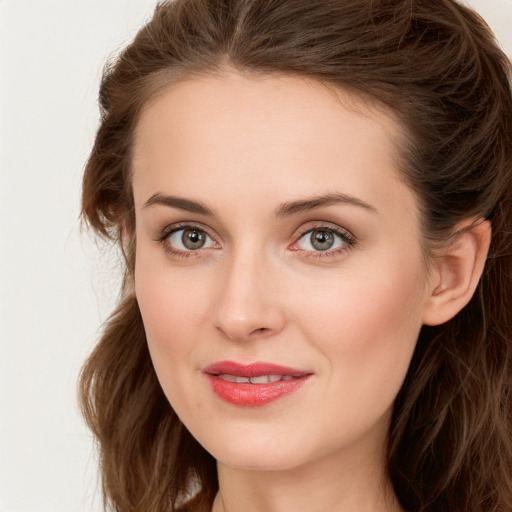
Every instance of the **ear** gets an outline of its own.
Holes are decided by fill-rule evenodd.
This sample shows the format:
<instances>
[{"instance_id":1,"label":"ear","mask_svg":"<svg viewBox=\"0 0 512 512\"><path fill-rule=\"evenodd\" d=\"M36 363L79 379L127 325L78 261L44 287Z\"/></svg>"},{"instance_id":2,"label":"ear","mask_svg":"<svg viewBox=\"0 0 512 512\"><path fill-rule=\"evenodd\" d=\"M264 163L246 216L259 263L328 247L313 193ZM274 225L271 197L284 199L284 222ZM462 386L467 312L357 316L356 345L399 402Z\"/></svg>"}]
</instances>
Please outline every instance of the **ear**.
<instances>
[{"instance_id":1,"label":"ear","mask_svg":"<svg viewBox=\"0 0 512 512\"><path fill-rule=\"evenodd\" d=\"M457 227L453 243L439 255L434 262L430 282L429 296L424 310L423 323L427 325L438 325L446 322L455 316L463 307L467 305L474 293L483 271L491 240L491 223L486 220L480 219L473 222L467 222Z\"/></svg>"}]
</instances>

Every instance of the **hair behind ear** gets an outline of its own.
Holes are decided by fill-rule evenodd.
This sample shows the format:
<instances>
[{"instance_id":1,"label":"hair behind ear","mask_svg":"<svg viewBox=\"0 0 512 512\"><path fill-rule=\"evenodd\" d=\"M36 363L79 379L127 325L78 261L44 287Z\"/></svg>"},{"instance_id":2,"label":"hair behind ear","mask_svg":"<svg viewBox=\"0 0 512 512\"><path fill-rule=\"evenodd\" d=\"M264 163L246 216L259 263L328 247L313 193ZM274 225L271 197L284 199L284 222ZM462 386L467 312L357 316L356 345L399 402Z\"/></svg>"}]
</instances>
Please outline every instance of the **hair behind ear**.
<instances>
[{"instance_id":1,"label":"hair behind ear","mask_svg":"<svg viewBox=\"0 0 512 512\"><path fill-rule=\"evenodd\" d=\"M431 324L423 325L406 378L395 402L388 443L388 469L396 492L404 509L419 512L437 512L441 510L466 511L512 510L512 480L511 476L512 446L512 335L512 271L512 217L497 216L492 222L493 235L485 268L481 271L487 255L487 242L491 229L489 221L478 221L461 225L443 254L455 258L466 258L473 253L473 272L460 273L465 267L460 260L454 268L453 263L439 258L440 267L433 266L432 275L439 279L432 281L432 301L427 312ZM444 285L442 277L447 271L453 281ZM458 268L459 276L450 274ZM414 485L421 480L421 487ZM460 307L460 311L448 319Z\"/></svg>"}]
</instances>

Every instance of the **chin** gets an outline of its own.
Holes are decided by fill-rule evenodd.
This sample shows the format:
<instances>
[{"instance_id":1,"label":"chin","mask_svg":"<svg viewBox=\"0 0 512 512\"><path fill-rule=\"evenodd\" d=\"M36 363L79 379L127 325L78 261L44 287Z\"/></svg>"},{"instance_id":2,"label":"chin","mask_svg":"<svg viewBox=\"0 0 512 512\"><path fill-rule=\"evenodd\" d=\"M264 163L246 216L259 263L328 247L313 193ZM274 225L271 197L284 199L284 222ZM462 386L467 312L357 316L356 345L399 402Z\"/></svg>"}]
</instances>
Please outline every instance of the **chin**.
<instances>
[{"instance_id":1,"label":"chin","mask_svg":"<svg viewBox=\"0 0 512 512\"><path fill-rule=\"evenodd\" d=\"M249 471L285 471L294 469L302 464L302 457L299 458L297 453L293 454L285 453L278 453L268 450L264 452L261 450L246 450L241 453L236 453L232 448L228 451L218 451L217 456L213 454L214 458L219 462L227 466L238 469Z\"/></svg>"},{"instance_id":2,"label":"chin","mask_svg":"<svg viewBox=\"0 0 512 512\"><path fill-rule=\"evenodd\" d=\"M255 471L283 471L295 468L303 464L308 457L308 451L304 442L289 435L285 437L274 432L267 434L256 429L255 433L247 431L238 435L232 431L221 434L217 431L215 436L211 435L206 438L196 437L200 443L218 462L234 468Z\"/></svg>"}]
</instances>

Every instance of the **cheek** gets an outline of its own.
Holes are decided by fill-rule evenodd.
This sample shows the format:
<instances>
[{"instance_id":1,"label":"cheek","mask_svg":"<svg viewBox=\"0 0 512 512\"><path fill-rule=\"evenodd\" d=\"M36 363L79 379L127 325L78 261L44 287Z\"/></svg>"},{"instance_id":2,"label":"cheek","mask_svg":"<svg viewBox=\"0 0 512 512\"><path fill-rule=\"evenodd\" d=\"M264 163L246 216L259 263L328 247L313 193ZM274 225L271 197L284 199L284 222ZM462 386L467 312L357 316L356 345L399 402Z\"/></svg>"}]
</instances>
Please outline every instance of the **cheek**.
<instances>
[{"instance_id":1,"label":"cheek","mask_svg":"<svg viewBox=\"0 0 512 512\"><path fill-rule=\"evenodd\" d=\"M135 271L135 292L143 320L150 356L158 379L169 402L180 418L190 418L194 411L202 411L203 421L206 416L202 395L195 392L198 367L198 340L207 338L202 330L206 324L206 313L208 309L208 291L204 284L204 279L192 279L188 273L170 271L168 262L164 261L161 265L155 264L154 259L145 259L141 257L137 261ZM196 282L201 282L201 286L194 286Z\"/></svg>"},{"instance_id":2,"label":"cheek","mask_svg":"<svg viewBox=\"0 0 512 512\"><path fill-rule=\"evenodd\" d=\"M353 321L354 328L363 333L374 333L375 340L393 338L397 341L409 337L411 331L416 332L421 325L422 311L426 297L427 285L426 270L418 244L411 244L409 240L393 240L389 247L384 245L366 258L362 258L361 264L356 267L345 285L346 291L341 302Z\"/></svg>"},{"instance_id":3,"label":"cheek","mask_svg":"<svg viewBox=\"0 0 512 512\"><path fill-rule=\"evenodd\" d=\"M370 391L381 388L392 399L399 388L407 371L422 323L422 316L425 278L422 265L412 265L407 266L398 264L379 266L378 270L371 271L365 265L365 272L354 272L348 277L339 281L340 285L328 288L328 293L309 295L298 308L304 329L312 341L324 355L332 370L333 379L338 383L350 381Z\"/></svg>"},{"instance_id":4,"label":"cheek","mask_svg":"<svg viewBox=\"0 0 512 512\"><path fill-rule=\"evenodd\" d=\"M191 331L203 313L208 297L207 281L203 275L190 271L184 272L172 268L164 255L155 254L143 247L138 249L135 268L135 291L144 322L148 339L157 340L169 339L170 334Z\"/></svg>"},{"instance_id":5,"label":"cheek","mask_svg":"<svg viewBox=\"0 0 512 512\"><path fill-rule=\"evenodd\" d=\"M170 328L171 324L175 329L180 330L179 322L183 318L178 308L180 303L175 299L176 293L170 293L174 285L162 279L158 279L151 270L147 271L136 268L135 291L145 328L148 341L151 345L160 340L166 339L171 332Z\"/></svg>"},{"instance_id":6,"label":"cheek","mask_svg":"<svg viewBox=\"0 0 512 512\"><path fill-rule=\"evenodd\" d=\"M187 368L186 362L191 360L190 354L193 348L192 341L197 338L197 329L204 307L204 291L193 285L194 280L181 281L175 273L169 271L168 265L155 263L154 259L145 259L142 255L137 260L135 271L135 291L144 324L148 345L155 369L161 382L173 382L175 375Z\"/></svg>"}]
</instances>

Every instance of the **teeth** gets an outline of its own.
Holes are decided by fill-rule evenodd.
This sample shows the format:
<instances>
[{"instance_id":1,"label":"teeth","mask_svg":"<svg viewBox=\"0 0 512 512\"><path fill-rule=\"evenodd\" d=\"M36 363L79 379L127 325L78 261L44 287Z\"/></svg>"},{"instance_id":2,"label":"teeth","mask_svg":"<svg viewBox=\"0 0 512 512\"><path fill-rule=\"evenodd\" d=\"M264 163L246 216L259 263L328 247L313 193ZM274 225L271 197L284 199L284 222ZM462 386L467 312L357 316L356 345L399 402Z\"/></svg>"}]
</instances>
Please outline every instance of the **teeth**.
<instances>
[{"instance_id":1,"label":"teeth","mask_svg":"<svg viewBox=\"0 0 512 512\"><path fill-rule=\"evenodd\" d=\"M287 381L291 380L295 377L288 375L283 376L281 375L265 375L253 377L249 377L235 376L227 374L219 374L218 377L228 382L241 383L264 384L277 382L282 380Z\"/></svg>"},{"instance_id":2,"label":"teeth","mask_svg":"<svg viewBox=\"0 0 512 512\"><path fill-rule=\"evenodd\" d=\"M231 375L226 374L222 374L217 377L221 378L223 380L231 382L236 382L236 377Z\"/></svg>"},{"instance_id":3,"label":"teeth","mask_svg":"<svg viewBox=\"0 0 512 512\"><path fill-rule=\"evenodd\" d=\"M269 377L270 376L263 375L262 376L252 377L250 378L250 382L253 384L261 384L268 383L270 382Z\"/></svg>"}]
</instances>

